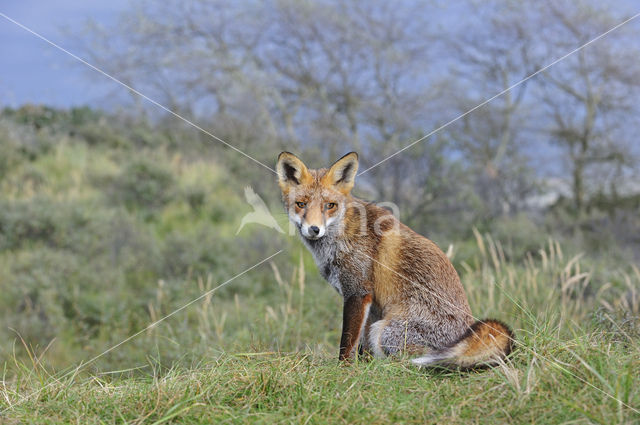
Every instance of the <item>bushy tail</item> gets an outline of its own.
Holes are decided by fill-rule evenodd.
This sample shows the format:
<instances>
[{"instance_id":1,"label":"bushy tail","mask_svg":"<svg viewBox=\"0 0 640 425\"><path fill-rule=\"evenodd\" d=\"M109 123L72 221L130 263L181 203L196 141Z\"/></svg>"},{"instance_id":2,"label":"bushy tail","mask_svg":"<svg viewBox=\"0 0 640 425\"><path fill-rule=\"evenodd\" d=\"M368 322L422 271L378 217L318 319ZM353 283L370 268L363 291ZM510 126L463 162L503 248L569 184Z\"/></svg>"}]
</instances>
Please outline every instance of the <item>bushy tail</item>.
<instances>
[{"instance_id":1,"label":"bushy tail","mask_svg":"<svg viewBox=\"0 0 640 425\"><path fill-rule=\"evenodd\" d=\"M514 335L508 326L498 320L486 319L474 323L461 338L446 348L431 352L421 357L412 359L413 363L420 366L443 366L470 369L495 365L508 356L513 349Z\"/></svg>"}]
</instances>

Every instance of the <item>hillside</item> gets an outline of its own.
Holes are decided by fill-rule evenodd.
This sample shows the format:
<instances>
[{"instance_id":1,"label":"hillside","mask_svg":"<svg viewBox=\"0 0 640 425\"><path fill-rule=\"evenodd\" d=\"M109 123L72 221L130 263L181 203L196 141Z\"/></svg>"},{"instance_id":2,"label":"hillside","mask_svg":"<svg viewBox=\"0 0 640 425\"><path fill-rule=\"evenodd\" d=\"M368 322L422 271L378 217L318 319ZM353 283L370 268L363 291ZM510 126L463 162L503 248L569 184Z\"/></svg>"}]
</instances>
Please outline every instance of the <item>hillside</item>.
<instances>
[{"instance_id":1,"label":"hillside","mask_svg":"<svg viewBox=\"0 0 640 425\"><path fill-rule=\"evenodd\" d=\"M544 221L523 215L506 216L490 226L472 222L457 223L468 231L450 234L446 225L429 233L450 255L461 276L475 317L497 317L513 326L519 346L504 366L480 372L421 371L411 367L407 359L363 361L347 366L336 364L342 300L320 277L310 256L296 238L250 224L236 235L242 216L252 210L242 197L248 184L265 200L282 228L287 226L274 179L254 169L238 176L242 161L182 128L107 114L85 108L69 110L29 107L3 112L0 123L0 360L3 376L0 386L1 423L172 423L511 423L632 423L640 421L640 346L640 271L614 241L602 238L598 250L581 243L601 236L573 237ZM243 274L246 269L282 250L269 261Z\"/></svg>"}]
</instances>

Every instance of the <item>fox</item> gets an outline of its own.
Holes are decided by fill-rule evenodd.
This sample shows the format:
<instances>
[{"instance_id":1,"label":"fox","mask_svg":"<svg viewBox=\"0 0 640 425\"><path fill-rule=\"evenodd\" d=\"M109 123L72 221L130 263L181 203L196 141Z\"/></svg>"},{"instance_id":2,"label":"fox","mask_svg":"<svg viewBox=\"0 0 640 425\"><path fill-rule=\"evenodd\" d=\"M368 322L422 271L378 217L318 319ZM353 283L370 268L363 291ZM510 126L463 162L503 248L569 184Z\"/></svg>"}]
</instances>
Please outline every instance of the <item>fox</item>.
<instances>
[{"instance_id":1,"label":"fox","mask_svg":"<svg viewBox=\"0 0 640 425\"><path fill-rule=\"evenodd\" d=\"M513 331L504 323L496 319L474 320L462 283L451 261L435 243L406 226L388 209L352 196L359 160L357 152L347 153L328 168L310 169L296 156L289 152L281 152L277 158L276 171L284 208L306 247L311 253L321 275L343 298L342 327L338 360L349 362L357 356L368 354L380 358L405 354L419 367L437 366L470 369L495 366L511 353L515 342Z\"/></svg>"}]
</instances>

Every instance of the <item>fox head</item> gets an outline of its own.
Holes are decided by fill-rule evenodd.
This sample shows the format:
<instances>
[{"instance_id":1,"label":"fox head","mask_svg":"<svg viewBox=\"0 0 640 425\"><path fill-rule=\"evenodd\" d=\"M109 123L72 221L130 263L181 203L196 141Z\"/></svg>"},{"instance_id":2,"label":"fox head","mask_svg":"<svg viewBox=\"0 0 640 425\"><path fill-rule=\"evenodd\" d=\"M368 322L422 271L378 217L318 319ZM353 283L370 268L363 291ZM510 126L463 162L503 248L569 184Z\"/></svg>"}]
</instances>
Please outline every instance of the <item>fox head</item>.
<instances>
[{"instance_id":1,"label":"fox head","mask_svg":"<svg viewBox=\"0 0 640 425\"><path fill-rule=\"evenodd\" d=\"M353 187L358 167L358 155L354 152L349 153L338 160L328 169L309 170L299 158L288 152L282 152L278 158L276 169L285 207L291 220L298 228L302 236L310 240L316 240L338 231L340 225L343 221L348 204L351 199L350 193Z\"/></svg>"}]
</instances>

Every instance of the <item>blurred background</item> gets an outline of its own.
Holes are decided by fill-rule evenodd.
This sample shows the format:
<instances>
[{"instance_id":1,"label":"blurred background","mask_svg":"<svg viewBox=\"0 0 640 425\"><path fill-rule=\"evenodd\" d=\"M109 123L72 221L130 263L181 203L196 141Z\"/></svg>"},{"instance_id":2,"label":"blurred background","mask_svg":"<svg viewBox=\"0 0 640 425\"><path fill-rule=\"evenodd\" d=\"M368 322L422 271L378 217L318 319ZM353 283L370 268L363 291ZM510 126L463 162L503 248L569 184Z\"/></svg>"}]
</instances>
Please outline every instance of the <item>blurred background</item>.
<instances>
[{"instance_id":1,"label":"blurred background","mask_svg":"<svg viewBox=\"0 0 640 425\"><path fill-rule=\"evenodd\" d=\"M242 217L253 210L243 197L247 185L263 198L282 227L288 226L273 173L54 47L7 19L15 20L272 168L280 150L298 153L310 167L325 166L348 151L359 151L363 171L639 12L634 1L411 1L240 1L170 0L162 2L117 0L66 2L13 2L0 6L0 93L0 364L34 355L55 368L63 368L97 354L282 248L284 253L99 360L100 368L136 368L152 362L192 362L225 350L325 350L333 356L339 333L341 304L338 295L320 279L311 258L296 238L250 223L236 235ZM488 281L502 281L515 299L525 299L532 311L564 307L574 322L597 321L602 308L624 320L638 313L640 278L640 142L640 20L633 20L358 177L355 194L364 199L397 203L403 222L450 251L470 295L476 315L494 314L518 324L519 311L502 295L494 295ZM535 276L535 290L521 286L517 276ZM566 287L567 276L579 276Z\"/></svg>"}]
</instances>

